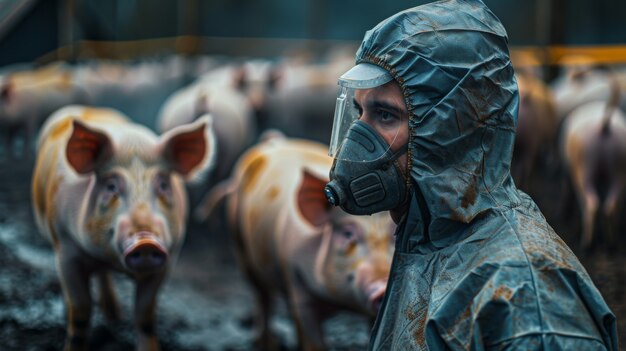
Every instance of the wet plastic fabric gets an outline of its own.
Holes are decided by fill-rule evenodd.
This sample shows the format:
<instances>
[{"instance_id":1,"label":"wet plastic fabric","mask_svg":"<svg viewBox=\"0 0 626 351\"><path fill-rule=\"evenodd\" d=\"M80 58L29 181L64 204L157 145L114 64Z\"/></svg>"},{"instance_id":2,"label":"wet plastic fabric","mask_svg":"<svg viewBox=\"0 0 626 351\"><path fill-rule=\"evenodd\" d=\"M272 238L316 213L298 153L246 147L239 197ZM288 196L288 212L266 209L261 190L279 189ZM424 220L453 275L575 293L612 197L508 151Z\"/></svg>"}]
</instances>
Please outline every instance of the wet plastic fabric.
<instances>
[{"instance_id":1,"label":"wet plastic fabric","mask_svg":"<svg viewBox=\"0 0 626 351\"><path fill-rule=\"evenodd\" d=\"M409 168L412 193L408 212L398 228L396 252L386 296L373 331L370 348L377 350L522 350L617 350L616 319L582 266L573 254L549 226L531 199L516 189L509 173L518 107L518 93L508 53L506 32L497 18L478 0L451 0L433 3L404 11L386 20L367 33L357 55L357 63L370 62L387 69L401 85L410 114Z\"/></svg>"}]
</instances>

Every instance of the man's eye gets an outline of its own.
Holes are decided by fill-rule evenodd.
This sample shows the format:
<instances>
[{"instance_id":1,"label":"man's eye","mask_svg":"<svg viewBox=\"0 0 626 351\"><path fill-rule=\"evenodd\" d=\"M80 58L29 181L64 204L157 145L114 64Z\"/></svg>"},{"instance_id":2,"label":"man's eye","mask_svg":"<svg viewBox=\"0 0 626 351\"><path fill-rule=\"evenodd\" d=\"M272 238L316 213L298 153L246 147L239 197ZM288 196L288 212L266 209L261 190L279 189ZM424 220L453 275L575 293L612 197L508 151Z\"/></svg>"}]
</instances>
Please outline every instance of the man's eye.
<instances>
[{"instance_id":1,"label":"man's eye","mask_svg":"<svg viewBox=\"0 0 626 351\"><path fill-rule=\"evenodd\" d=\"M381 122L391 122L396 119L395 115L394 115L388 111L383 110L379 110L377 114L378 115Z\"/></svg>"},{"instance_id":2,"label":"man's eye","mask_svg":"<svg viewBox=\"0 0 626 351\"><path fill-rule=\"evenodd\" d=\"M390 120L392 118L391 114L387 113L389 112L383 111L380 114L381 120L386 121Z\"/></svg>"}]
</instances>

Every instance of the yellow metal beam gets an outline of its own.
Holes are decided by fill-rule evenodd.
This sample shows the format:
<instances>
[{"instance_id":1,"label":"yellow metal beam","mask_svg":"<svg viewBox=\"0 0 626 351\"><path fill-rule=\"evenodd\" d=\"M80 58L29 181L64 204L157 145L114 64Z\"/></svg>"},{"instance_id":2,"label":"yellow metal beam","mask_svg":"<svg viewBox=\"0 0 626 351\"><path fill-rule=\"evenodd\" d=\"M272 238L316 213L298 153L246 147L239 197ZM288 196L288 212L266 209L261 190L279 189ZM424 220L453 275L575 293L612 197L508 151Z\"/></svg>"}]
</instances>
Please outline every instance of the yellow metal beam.
<instances>
[{"instance_id":1,"label":"yellow metal beam","mask_svg":"<svg viewBox=\"0 0 626 351\"><path fill-rule=\"evenodd\" d=\"M92 58L125 59L165 53L175 53L186 54L197 53L248 56L274 56L291 49L316 48L323 48L338 45L349 45L358 46L359 42L353 41L318 40L296 39L268 38L217 37L193 36L170 37L130 41L80 41L75 44L75 48L78 58ZM626 64L626 45L563 46L512 46L510 50L513 63L517 65L524 66L593 63L610 64ZM39 58L36 62L48 62L69 57L71 47L62 47Z\"/></svg>"}]
</instances>

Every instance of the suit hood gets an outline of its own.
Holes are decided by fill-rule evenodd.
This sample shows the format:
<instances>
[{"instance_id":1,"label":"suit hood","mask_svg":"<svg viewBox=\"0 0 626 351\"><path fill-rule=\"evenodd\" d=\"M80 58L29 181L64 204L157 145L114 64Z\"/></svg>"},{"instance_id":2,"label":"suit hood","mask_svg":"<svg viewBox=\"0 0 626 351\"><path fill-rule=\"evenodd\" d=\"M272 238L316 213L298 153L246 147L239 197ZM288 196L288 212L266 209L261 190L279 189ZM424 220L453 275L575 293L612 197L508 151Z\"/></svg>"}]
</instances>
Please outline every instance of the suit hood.
<instances>
[{"instance_id":1,"label":"suit hood","mask_svg":"<svg viewBox=\"0 0 626 351\"><path fill-rule=\"evenodd\" d=\"M412 8L394 15L367 32L357 54L357 63L368 62L386 69L401 86L409 113L409 158L410 182L413 189L408 214L405 218L404 230L421 233L417 241L448 241L450 234L491 208L503 206L512 207L519 199L509 172L516 127L518 104L518 90L509 56L507 33L497 18L480 0L446 0Z\"/></svg>"}]
</instances>

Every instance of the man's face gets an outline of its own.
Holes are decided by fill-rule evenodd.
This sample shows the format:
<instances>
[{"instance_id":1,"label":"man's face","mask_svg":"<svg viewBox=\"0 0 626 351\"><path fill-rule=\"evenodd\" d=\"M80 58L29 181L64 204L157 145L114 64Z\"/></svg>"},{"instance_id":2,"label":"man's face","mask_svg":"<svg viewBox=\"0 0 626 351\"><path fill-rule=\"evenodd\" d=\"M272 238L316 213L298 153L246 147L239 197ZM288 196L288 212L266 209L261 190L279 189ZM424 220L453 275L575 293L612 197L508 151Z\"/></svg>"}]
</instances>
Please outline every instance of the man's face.
<instances>
[{"instance_id":1,"label":"man's face","mask_svg":"<svg viewBox=\"0 0 626 351\"><path fill-rule=\"evenodd\" d=\"M354 100L354 104L360 115L360 120L368 124L375 129L380 136L389 144L392 151L397 151L407 143L409 138L408 127L408 113L400 86L394 80L381 86L370 89L364 89L356 90ZM405 153L397 159L400 166L405 175L407 170L407 154Z\"/></svg>"}]
</instances>

